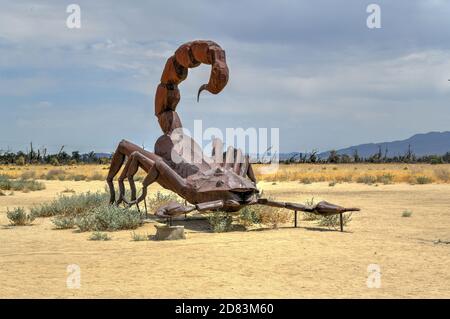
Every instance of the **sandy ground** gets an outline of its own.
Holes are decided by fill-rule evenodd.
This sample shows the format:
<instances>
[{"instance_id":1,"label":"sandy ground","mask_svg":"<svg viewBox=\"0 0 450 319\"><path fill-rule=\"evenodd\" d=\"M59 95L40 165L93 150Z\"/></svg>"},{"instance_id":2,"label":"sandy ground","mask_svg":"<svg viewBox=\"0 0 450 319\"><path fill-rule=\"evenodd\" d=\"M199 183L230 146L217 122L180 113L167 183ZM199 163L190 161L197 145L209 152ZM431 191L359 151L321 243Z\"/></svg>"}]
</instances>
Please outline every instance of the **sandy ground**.
<instances>
[{"instance_id":1,"label":"sandy ground","mask_svg":"<svg viewBox=\"0 0 450 319\"><path fill-rule=\"evenodd\" d=\"M101 242L87 240L91 233L78 233L73 230L54 230L49 218L38 218L32 226L9 227L6 212L7 207L24 206L50 200L67 187L79 192L104 189L104 182L44 181L48 189L25 194L17 192L12 196L0 196L0 298L21 297L143 297L150 298L239 297L308 298L312 297L353 298L367 297L382 298L401 297L450 298L450 244L436 243L437 240L450 241L450 185L409 185L405 184L370 186L362 184L339 184L330 188L327 183L301 184L296 182L260 183L259 187L280 199L302 202L314 196L316 200L324 199L343 205L360 206L363 212L353 214L353 220L343 233L316 227L313 222L301 221L298 229L288 227L277 230L251 231L239 231L217 234L206 232L203 222L177 222L186 226L187 240L163 242L148 241L133 242L129 231L113 232L111 241ZM68 289L66 284L68 264L78 264L81 272L81 288ZM381 270L381 288L371 288L367 286L369 264L378 264ZM135 232L142 234L155 234L154 223L147 223ZM405 208L414 211L410 218L400 217Z\"/></svg>"}]
</instances>

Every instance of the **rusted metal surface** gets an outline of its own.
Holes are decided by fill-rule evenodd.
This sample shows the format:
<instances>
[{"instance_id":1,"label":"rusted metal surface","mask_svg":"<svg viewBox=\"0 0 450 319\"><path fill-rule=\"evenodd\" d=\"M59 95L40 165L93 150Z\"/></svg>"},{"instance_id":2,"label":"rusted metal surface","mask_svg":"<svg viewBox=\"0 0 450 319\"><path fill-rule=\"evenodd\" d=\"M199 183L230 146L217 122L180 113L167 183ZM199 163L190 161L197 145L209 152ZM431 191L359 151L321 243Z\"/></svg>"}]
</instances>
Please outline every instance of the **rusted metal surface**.
<instances>
[{"instance_id":1,"label":"rusted metal surface","mask_svg":"<svg viewBox=\"0 0 450 319\"><path fill-rule=\"evenodd\" d=\"M163 187L176 193L189 203L184 205L173 202L157 209L154 213L158 216L170 219L174 216L186 214L194 210L202 211L219 210L234 212L245 206L257 204L289 209L295 211L303 211L323 215L338 214L348 211L357 211L357 208L346 208L325 202L321 202L313 206L308 206L296 203L282 202L259 198L255 175L248 156L244 156L240 150L229 147L225 153L222 149L222 141L214 139L211 157L205 156L199 146L190 138L179 132L182 124L176 110L180 97L178 86L188 76L188 69L196 67L202 63L211 65L211 74L208 82L199 88L197 99L204 90L214 94L220 93L228 83L229 71L226 63L225 52L216 42L199 40L186 43L180 46L166 62L155 96L155 115L164 134L156 141L153 153L125 140L120 142L113 156L107 179L110 191L110 203L118 205L122 203L129 205L137 205L146 198L148 186L155 182ZM134 177L140 167L148 174L142 182L142 194L137 198ZM113 181L125 162L124 168L118 178L119 192L117 200ZM128 201L125 197L125 178L129 182L131 197Z\"/></svg>"}]
</instances>

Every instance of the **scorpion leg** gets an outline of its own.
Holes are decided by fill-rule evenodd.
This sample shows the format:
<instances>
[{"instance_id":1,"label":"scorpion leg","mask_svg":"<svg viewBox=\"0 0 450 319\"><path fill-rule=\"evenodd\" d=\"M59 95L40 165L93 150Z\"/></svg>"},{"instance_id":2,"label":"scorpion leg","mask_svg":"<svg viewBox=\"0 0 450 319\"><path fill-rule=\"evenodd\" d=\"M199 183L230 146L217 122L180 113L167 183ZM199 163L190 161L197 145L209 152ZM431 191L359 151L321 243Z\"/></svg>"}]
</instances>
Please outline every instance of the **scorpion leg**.
<instances>
[{"instance_id":1,"label":"scorpion leg","mask_svg":"<svg viewBox=\"0 0 450 319\"><path fill-rule=\"evenodd\" d=\"M142 167L148 173L142 183L143 184L142 193L136 200L136 194L130 201L124 200L127 205L130 206L137 204L146 198L148 186L154 182L155 182L159 175L157 168L154 161L148 157L141 153L136 151L132 153L130 157L131 163L126 173L126 175L130 183L130 185L134 185L134 176L137 172L139 167Z\"/></svg>"},{"instance_id":2,"label":"scorpion leg","mask_svg":"<svg viewBox=\"0 0 450 319\"><path fill-rule=\"evenodd\" d=\"M126 157L130 157L133 152L138 151L148 157L152 159L157 159L158 156L150 152L146 151L142 148L132 143L125 140L122 140L119 144L112 158L110 167L107 178L107 183L109 187L110 193L110 204L113 204L115 201L115 191L114 187L113 180L120 170L124 162Z\"/></svg>"}]
</instances>

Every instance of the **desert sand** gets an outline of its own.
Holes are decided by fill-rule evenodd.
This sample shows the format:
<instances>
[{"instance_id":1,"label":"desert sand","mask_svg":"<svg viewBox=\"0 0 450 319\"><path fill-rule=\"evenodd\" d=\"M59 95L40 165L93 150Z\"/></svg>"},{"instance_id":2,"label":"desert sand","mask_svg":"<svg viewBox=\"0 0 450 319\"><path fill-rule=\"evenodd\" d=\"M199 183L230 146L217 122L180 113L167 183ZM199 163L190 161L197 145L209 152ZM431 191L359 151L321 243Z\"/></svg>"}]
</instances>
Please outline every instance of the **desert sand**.
<instances>
[{"instance_id":1,"label":"desert sand","mask_svg":"<svg viewBox=\"0 0 450 319\"><path fill-rule=\"evenodd\" d=\"M170 298L258 298L326 298L388 298L399 297L450 298L450 244L446 244L450 239L450 184L411 185L403 184L373 186L364 184L344 183L331 187L326 183L301 184L297 182L259 182L260 188L281 200L303 202L313 197L317 200L325 199L334 203L361 207L363 211L353 214L353 219L343 233L316 226L314 222L300 221L300 228L294 228L289 224L277 230L237 231L219 234L208 232L204 221L179 221L175 223L186 226L186 240L161 242L151 241L133 242L129 231L111 232L111 241L88 241L89 233L79 233L74 230L54 230L50 218L38 218L31 226L11 227L6 217L6 209L18 206L28 207L33 204L51 200L67 187L78 192L104 190L104 181L45 181L46 190L0 197L0 298L26 297L37 298L121 297ZM78 264L81 272L81 288L68 290L66 283L68 264ZM381 270L381 287L367 288L368 268L369 264L378 264ZM135 233L151 235L155 233L155 222L143 224ZM413 212L412 217L402 217L402 212L407 209ZM156 185L151 187L151 192L160 188Z\"/></svg>"}]
</instances>

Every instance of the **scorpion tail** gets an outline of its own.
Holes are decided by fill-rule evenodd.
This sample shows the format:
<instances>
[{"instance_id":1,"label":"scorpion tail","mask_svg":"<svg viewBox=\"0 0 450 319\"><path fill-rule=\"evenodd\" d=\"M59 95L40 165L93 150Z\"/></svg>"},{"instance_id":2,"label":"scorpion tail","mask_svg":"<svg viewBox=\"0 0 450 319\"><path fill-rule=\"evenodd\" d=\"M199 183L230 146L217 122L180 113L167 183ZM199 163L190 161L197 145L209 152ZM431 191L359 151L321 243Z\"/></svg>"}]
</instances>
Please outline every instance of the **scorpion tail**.
<instances>
[{"instance_id":1,"label":"scorpion tail","mask_svg":"<svg viewBox=\"0 0 450 319\"><path fill-rule=\"evenodd\" d=\"M229 76L229 71L226 63L225 52L217 43L210 41L199 40L186 43L180 46L175 52L175 54L168 59L161 77L161 82L158 86L155 97L155 114L164 133L169 134L175 129L181 127L181 121L172 119L179 117L175 114L177 105L180 99L180 94L178 86L181 82L185 80L188 74L188 69L196 67L202 63L207 64L212 66L209 80L207 84L203 84L199 89L197 96L197 102L199 99L200 93L205 90L213 94L217 94L221 92L227 84ZM172 115L164 114L168 112Z\"/></svg>"}]
</instances>

